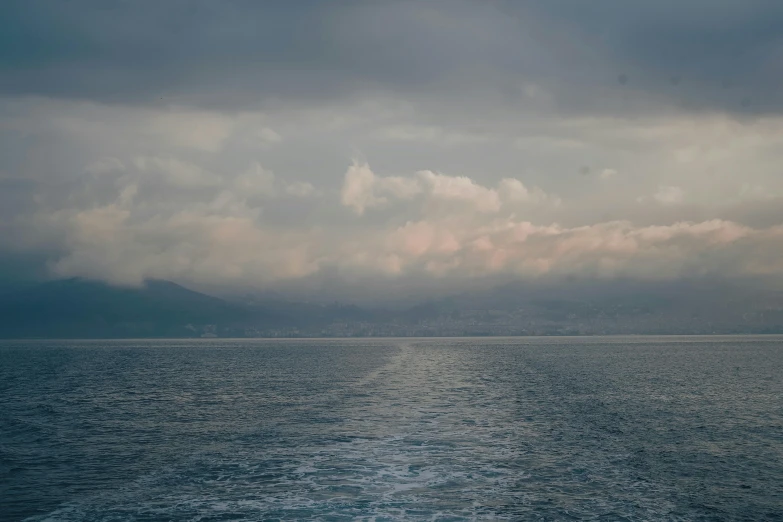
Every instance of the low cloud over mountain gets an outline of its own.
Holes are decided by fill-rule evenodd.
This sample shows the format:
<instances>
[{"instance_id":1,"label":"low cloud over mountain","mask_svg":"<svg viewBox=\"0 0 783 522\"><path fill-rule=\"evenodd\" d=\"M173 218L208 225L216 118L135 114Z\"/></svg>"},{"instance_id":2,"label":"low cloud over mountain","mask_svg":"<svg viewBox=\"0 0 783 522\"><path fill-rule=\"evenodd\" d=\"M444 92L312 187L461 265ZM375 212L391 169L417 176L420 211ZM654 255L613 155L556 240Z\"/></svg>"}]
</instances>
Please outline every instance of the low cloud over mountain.
<instances>
[{"instance_id":1,"label":"low cloud over mountain","mask_svg":"<svg viewBox=\"0 0 783 522\"><path fill-rule=\"evenodd\" d=\"M783 9L775 1L656 3L549 1L320 2L222 2L114 3L11 0L0 9L0 282L80 277L137 287L149 279L166 279L229 296L245 289L317 294L326 280L362 301L411 288L410 294L458 292L497 280L527 282L571 277L645 281L763 278L777 285L783 274L783 177L779 174L783 151L783 98L780 93Z\"/></svg>"}]
</instances>

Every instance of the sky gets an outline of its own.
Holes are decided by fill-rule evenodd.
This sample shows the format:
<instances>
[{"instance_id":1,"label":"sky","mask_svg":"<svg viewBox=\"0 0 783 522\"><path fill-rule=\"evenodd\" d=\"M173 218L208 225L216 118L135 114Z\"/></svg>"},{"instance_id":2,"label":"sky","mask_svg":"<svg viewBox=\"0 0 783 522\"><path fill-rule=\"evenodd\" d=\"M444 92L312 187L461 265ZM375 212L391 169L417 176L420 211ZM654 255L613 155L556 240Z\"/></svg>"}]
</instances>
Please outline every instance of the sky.
<instances>
[{"instance_id":1,"label":"sky","mask_svg":"<svg viewBox=\"0 0 783 522\"><path fill-rule=\"evenodd\" d=\"M661 0L653 3L618 0L412 0L190 1L6 0L0 4L0 279L83 277L131 286L153 277L216 290L349 288L376 295L403 289L454 289L491 281L582 278L667 280L698 277L783 279L783 4L778 0Z\"/></svg>"}]
</instances>

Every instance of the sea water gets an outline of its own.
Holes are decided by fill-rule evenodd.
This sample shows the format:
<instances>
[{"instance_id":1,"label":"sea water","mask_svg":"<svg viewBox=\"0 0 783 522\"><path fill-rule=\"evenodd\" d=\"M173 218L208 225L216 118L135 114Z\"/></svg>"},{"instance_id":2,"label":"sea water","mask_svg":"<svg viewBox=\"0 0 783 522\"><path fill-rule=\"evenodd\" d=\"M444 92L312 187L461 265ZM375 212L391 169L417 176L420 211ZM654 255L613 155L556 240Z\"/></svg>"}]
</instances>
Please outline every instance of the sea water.
<instances>
[{"instance_id":1,"label":"sea water","mask_svg":"<svg viewBox=\"0 0 783 522\"><path fill-rule=\"evenodd\" d=\"M619 337L603 338L433 339L334 340L0 341L0 521L398 520L783 520L783 337Z\"/></svg>"}]
</instances>

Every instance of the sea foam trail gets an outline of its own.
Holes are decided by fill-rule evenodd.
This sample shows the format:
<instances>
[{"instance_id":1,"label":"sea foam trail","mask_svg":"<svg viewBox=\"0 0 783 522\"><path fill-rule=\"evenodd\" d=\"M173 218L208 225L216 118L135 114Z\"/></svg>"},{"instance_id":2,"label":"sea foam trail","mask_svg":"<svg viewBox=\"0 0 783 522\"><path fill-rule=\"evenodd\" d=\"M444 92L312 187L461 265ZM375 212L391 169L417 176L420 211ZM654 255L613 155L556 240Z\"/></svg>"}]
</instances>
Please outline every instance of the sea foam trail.
<instances>
[{"instance_id":1,"label":"sea foam trail","mask_svg":"<svg viewBox=\"0 0 783 522\"><path fill-rule=\"evenodd\" d=\"M704 373L694 372L695 364L708 360L698 346L582 344L516 340L433 340L368 346L351 354L356 364L376 352L378 363L361 372L340 376L338 368L350 359L335 358L331 374L323 374L324 360L311 366L320 393L291 397L277 388L274 397L289 408L270 407L253 428L228 436L229 426L215 443L203 445L189 455L119 487L81 498L38 520L212 520L216 518L255 520L582 520L747 520L768 518L779 505L767 483L782 473L772 462L755 479L736 467L743 483L700 481L697 475L721 471L722 464L694 456L702 446L718 452L729 425L700 419L693 406L710 409L713 400L724 399L725 408L735 408L731 418L735 428L745 422L758 441L775 444L774 433L757 431L766 423L780 421L780 412L765 403L778 384L765 378L776 353L762 348L757 360L745 346L746 363L739 363L730 349L712 344L706 354L725 362L722 383L735 393L743 388L748 418L739 417L740 408ZM764 447L745 446L741 458L754 460ZM301 352L297 362L280 366L279 371L304 365ZM688 440L689 453L677 453L677 447ZM732 493L745 495L722 503L718 490L729 500ZM763 377L748 389L749 376ZM688 465L676 469L674 458ZM701 424L714 431L702 433Z\"/></svg>"}]
</instances>

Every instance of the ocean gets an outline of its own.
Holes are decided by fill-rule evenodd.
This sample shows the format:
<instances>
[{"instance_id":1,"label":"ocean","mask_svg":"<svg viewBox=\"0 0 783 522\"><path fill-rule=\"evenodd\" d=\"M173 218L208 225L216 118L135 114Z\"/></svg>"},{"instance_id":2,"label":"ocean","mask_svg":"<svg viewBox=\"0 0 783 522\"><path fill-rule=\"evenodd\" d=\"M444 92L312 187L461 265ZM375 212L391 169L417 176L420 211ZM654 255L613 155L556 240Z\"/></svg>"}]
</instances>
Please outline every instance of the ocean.
<instances>
[{"instance_id":1,"label":"ocean","mask_svg":"<svg viewBox=\"0 0 783 522\"><path fill-rule=\"evenodd\" d=\"M783 520L783 337L654 337L459 339L0 341L0 521L430 520Z\"/></svg>"}]
</instances>

